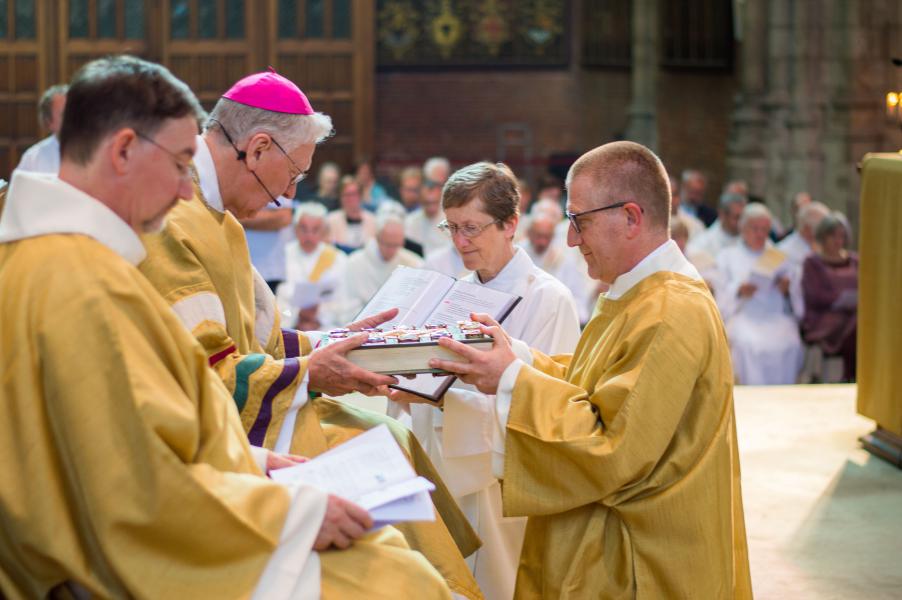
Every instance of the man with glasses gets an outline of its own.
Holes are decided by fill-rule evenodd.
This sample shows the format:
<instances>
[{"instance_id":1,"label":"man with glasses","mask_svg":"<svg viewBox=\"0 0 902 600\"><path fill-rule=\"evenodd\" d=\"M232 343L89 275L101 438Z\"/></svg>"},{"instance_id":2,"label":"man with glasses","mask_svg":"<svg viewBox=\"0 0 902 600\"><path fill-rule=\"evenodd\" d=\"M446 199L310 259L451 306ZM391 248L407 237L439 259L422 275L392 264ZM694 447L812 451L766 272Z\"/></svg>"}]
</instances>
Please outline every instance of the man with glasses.
<instances>
[{"instance_id":1,"label":"man with glasses","mask_svg":"<svg viewBox=\"0 0 902 600\"><path fill-rule=\"evenodd\" d=\"M495 394L493 431L496 475L503 479L502 496L505 516L529 516L517 580L516 597L625 598L751 598L732 396L732 372L729 349L717 307L705 283L669 237L670 197L667 174L659 158L641 144L617 141L592 150L576 160L568 175L568 244L579 248L593 278L609 283L573 354L550 356L511 339L489 318L481 318L496 341L491 351L481 352L450 340L439 342L470 362L432 361L431 366L453 372L485 393Z\"/></svg>"},{"instance_id":2,"label":"man with glasses","mask_svg":"<svg viewBox=\"0 0 902 600\"><path fill-rule=\"evenodd\" d=\"M317 395L321 392L336 396L355 391L370 393L395 380L363 370L325 349L312 354L311 340L302 332L282 328L273 293L250 263L245 233L237 219L252 218L269 203L277 203L280 196L294 198L296 184L309 168L316 145L332 133L330 117L314 111L305 95L294 83L272 71L247 76L227 91L214 107L197 142L194 158L194 202L180 202L170 213L163 231L145 239L149 255L140 268L206 350L209 362L232 394L251 445L311 457L373 426L386 422L420 473L438 485L433 497L441 517L432 523L409 523L399 526L412 547L423 552L460 592L474 597L479 593L461 557L474 551L480 543L412 435L389 418ZM350 325L354 330L377 325L381 320L377 318Z\"/></svg>"},{"instance_id":3,"label":"man with glasses","mask_svg":"<svg viewBox=\"0 0 902 600\"><path fill-rule=\"evenodd\" d=\"M449 245L449 239L438 231L437 227L444 217L441 206L442 189L450 174L450 164L446 158L440 157L432 157L425 162L423 168L423 176L421 184L420 207L408 214L405 225L406 237L422 246L424 254L427 258L433 252Z\"/></svg>"},{"instance_id":4,"label":"man with glasses","mask_svg":"<svg viewBox=\"0 0 902 600\"><path fill-rule=\"evenodd\" d=\"M0 598L92 597L107 598L260 598L451 597L439 574L393 530L363 536L373 522L361 508L309 486L283 486L265 478L272 454L249 447L237 412L222 381L207 367L207 355L135 266L146 256L139 234L158 229L171 205L193 194L189 169L202 109L188 87L159 65L123 56L92 61L74 75L61 134L60 176L17 171L0 224L0 344L0 399L4 412L0 427ZM354 538L358 541L347 550L318 553L332 546L346 548Z\"/></svg>"}]
</instances>

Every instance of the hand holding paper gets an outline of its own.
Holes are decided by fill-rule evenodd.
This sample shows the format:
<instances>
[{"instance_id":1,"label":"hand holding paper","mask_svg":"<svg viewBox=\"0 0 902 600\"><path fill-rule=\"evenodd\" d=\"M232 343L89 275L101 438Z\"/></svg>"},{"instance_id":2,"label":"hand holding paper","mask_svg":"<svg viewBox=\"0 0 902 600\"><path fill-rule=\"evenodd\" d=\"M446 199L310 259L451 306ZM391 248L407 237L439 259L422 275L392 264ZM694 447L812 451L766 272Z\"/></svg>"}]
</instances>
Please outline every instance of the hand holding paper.
<instances>
[{"instance_id":1,"label":"hand holding paper","mask_svg":"<svg viewBox=\"0 0 902 600\"><path fill-rule=\"evenodd\" d=\"M275 481L283 483L301 482L318 488L357 504L361 508L367 510L372 518L371 528L403 521L434 521L434 509L428 492L434 489L434 485L426 479L417 476L385 425L381 425L364 433L341 445L302 464L273 472L271 476Z\"/></svg>"}]
</instances>

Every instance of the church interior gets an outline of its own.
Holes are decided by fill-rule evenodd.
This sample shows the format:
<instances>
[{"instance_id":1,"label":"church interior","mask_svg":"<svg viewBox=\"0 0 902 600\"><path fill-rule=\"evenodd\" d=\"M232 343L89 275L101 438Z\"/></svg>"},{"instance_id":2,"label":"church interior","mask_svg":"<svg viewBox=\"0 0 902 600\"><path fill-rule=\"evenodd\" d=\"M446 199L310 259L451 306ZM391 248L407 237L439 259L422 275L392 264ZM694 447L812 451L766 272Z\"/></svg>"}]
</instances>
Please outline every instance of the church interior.
<instances>
[{"instance_id":1,"label":"church interior","mask_svg":"<svg viewBox=\"0 0 902 600\"><path fill-rule=\"evenodd\" d=\"M283 327L325 332L355 321L396 268L428 268L461 279L478 270L464 252L484 231L461 223L466 209L443 200L458 170L477 163L503 163L515 177L519 201L510 246L568 289L575 316L573 340L588 329L612 283L595 277L572 242L580 222L572 211L568 173L581 155L608 142L637 142L657 155L670 177L670 236L710 291L722 320L733 366L735 425L752 593L760 599L900 598L902 590L902 386L894 372L902 362L902 319L896 303L902 289L902 2L895 0L18 0L0 0L0 178L9 181L40 159L27 153L57 136L66 87L81 67L98 58L126 53L164 66L189 87L205 110L211 112L234 82L269 69L298 86L313 107L331 118L333 132L318 144L308 169L297 168L297 190L281 206L261 211L266 217L242 218L252 266L272 291ZM352 391L336 400L357 409L392 415L393 400ZM329 249L329 265L306 258L310 246ZM485 598L507 598L484 587Z\"/></svg>"}]
</instances>

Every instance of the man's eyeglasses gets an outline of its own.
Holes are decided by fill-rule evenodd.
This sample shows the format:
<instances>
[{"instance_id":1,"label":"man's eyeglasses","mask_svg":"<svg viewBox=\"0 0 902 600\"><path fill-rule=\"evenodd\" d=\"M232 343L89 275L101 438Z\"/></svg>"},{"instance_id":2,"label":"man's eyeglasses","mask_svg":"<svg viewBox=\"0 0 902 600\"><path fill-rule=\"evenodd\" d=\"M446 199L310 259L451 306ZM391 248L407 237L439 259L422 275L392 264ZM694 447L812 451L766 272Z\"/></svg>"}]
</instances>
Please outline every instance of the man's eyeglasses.
<instances>
[{"instance_id":1,"label":"man's eyeglasses","mask_svg":"<svg viewBox=\"0 0 902 600\"><path fill-rule=\"evenodd\" d=\"M276 141L274 137L270 136L270 138L278 149L282 152L283 156L287 159L296 173L296 175L291 175L291 171L289 172L290 176L290 185L296 185L306 178L307 172L301 170L280 144Z\"/></svg>"},{"instance_id":2,"label":"man's eyeglasses","mask_svg":"<svg viewBox=\"0 0 902 600\"><path fill-rule=\"evenodd\" d=\"M582 232L579 224L578 218L585 215L606 210L619 208L631 203L635 204L634 202L625 201L583 211L576 213L572 213L566 210L565 214L574 230L578 234ZM644 210L640 205L639 210L644 213Z\"/></svg>"},{"instance_id":3,"label":"man's eyeglasses","mask_svg":"<svg viewBox=\"0 0 902 600\"><path fill-rule=\"evenodd\" d=\"M446 219L437 225L440 231L449 237L454 237L458 232L464 237L470 239L477 237L487 228L493 225L501 222L501 220L497 219L481 226L472 224L460 226L450 223Z\"/></svg>"},{"instance_id":4,"label":"man's eyeglasses","mask_svg":"<svg viewBox=\"0 0 902 600\"><path fill-rule=\"evenodd\" d=\"M433 189L443 187L443 183L431 179L425 178L423 181L423 185L428 189Z\"/></svg>"},{"instance_id":5,"label":"man's eyeglasses","mask_svg":"<svg viewBox=\"0 0 902 600\"><path fill-rule=\"evenodd\" d=\"M189 164L183 162L178 155L160 144L150 137L139 131L135 131L136 136L150 143L166 153L167 154L172 157L178 171L180 178L185 179L190 176L190 169Z\"/></svg>"},{"instance_id":6,"label":"man's eyeglasses","mask_svg":"<svg viewBox=\"0 0 902 600\"><path fill-rule=\"evenodd\" d=\"M307 173L300 170L287 153L271 135L270 138L291 164L296 171L300 171L298 175L293 175L289 171L290 179L290 185L294 185L302 180L306 177ZM232 138L224 127L222 123L216 119L211 118L210 121L215 122L222 132L226 139L236 152L236 159L246 163L247 152L238 149ZM247 169L253 176L271 199L271 201L278 207L282 206L279 200L272 194L268 188L254 171Z\"/></svg>"}]
</instances>

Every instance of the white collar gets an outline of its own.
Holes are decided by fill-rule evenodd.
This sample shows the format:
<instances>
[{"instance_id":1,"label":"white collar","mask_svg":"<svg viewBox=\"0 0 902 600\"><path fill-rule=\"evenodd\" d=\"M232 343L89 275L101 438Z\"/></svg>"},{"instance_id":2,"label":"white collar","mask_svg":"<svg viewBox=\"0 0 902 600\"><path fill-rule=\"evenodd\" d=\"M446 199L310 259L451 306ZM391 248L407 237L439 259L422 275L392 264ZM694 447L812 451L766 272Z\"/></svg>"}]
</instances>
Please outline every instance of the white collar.
<instances>
[{"instance_id":1,"label":"white collar","mask_svg":"<svg viewBox=\"0 0 902 600\"><path fill-rule=\"evenodd\" d=\"M92 238L109 248L133 265L140 263L146 257L146 251L135 231L105 204L52 174L14 171L4 210L0 219L0 243L53 234L81 234Z\"/></svg>"},{"instance_id":2,"label":"white collar","mask_svg":"<svg viewBox=\"0 0 902 600\"><path fill-rule=\"evenodd\" d=\"M667 240L644 258L631 270L617 277L605 294L605 298L616 301L636 285L649 276L662 271L678 273L700 282L702 279L695 267L688 261L673 240Z\"/></svg>"},{"instance_id":3,"label":"white collar","mask_svg":"<svg viewBox=\"0 0 902 600\"><path fill-rule=\"evenodd\" d=\"M197 173L201 192L207 204L212 208L221 213L225 212L214 161L206 141L203 136L197 135L197 148L193 158L194 166Z\"/></svg>"},{"instance_id":4,"label":"white collar","mask_svg":"<svg viewBox=\"0 0 902 600\"><path fill-rule=\"evenodd\" d=\"M513 256L504 266L495 277L488 282L484 283L480 281L478 275L475 271L468 275L465 279L469 280L492 289L507 291L515 288L515 286L523 280L524 274L528 272L534 264L532 260L524 249L515 245L515 251Z\"/></svg>"}]
</instances>

